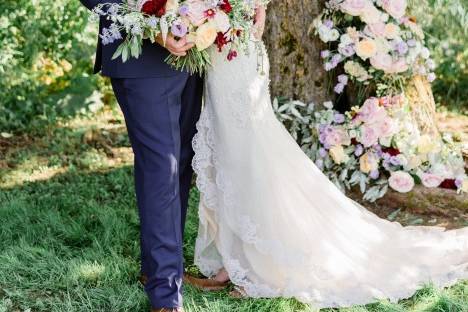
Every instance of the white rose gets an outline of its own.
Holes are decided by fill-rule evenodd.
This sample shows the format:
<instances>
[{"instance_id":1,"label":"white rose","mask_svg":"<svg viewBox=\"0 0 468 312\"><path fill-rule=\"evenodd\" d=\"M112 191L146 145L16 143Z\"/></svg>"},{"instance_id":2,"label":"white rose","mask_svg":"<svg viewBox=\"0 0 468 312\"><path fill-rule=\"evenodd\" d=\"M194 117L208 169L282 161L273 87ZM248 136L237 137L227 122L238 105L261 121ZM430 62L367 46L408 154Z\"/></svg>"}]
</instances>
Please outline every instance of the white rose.
<instances>
[{"instance_id":1,"label":"white rose","mask_svg":"<svg viewBox=\"0 0 468 312\"><path fill-rule=\"evenodd\" d=\"M334 146L330 149L329 153L331 157L337 165L338 164L347 163L349 159L349 157L345 152L343 146L339 145L335 146Z\"/></svg>"},{"instance_id":2,"label":"white rose","mask_svg":"<svg viewBox=\"0 0 468 312\"><path fill-rule=\"evenodd\" d=\"M214 17L214 23L215 23L217 27L217 31L220 32L225 33L231 28L230 21L228 16L225 12L221 11L217 11Z\"/></svg>"}]
</instances>

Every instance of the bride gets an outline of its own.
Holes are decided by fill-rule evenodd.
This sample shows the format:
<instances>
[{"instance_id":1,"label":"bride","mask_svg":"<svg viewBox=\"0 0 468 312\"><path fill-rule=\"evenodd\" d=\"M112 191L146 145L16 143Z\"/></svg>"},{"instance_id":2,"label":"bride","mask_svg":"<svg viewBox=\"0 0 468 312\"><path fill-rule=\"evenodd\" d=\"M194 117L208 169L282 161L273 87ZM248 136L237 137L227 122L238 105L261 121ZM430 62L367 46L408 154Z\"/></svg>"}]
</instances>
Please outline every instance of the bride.
<instances>
[{"instance_id":1,"label":"bride","mask_svg":"<svg viewBox=\"0 0 468 312\"><path fill-rule=\"evenodd\" d=\"M468 278L468 228L450 231L434 227L405 227L379 218L348 198L337 189L303 152L281 123L277 120L271 106L268 75L258 74L258 61L268 73L268 57L259 58L257 53L242 55L230 62L225 61L226 55L213 51L212 59L213 65L207 74L205 96L205 106L193 144L196 153L193 165L198 177L197 184L201 194L199 211L200 225L196 246L195 261L201 272L212 280L198 280L190 277L188 281L207 289L217 289L229 280L238 287L245 296L258 298L291 297L319 308L347 306L370 303L379 299L387 298L393 301L409 297L427 282L440 287L451 285L458 279ZM264 9L260 8L257 23L260 33L264 23ZM257 47L265 49L261 42L252 43L252 51Z\"/></svg>"}]
</instances>

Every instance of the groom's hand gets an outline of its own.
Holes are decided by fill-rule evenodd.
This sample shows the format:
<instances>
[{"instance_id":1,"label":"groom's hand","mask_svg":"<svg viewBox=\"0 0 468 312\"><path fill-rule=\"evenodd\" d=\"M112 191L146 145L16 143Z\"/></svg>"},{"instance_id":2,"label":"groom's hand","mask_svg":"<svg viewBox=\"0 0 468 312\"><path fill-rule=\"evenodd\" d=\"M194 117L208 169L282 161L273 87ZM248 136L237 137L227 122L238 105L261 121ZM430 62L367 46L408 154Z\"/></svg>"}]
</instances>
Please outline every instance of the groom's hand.
<instances>
[{"instance_id":1,"label":"groom's hand","mask_svg":"<svg viewBox=\"0 0 468 312\"><path fill-rule=\"evenodd\" d=\"M176 56L184 56L188 53L186 52L195 46L193 45L195 44L187 42L187 38L186 37L180 38L182 39L176 40L173 35L168 35L166 40L164 44L164 42L161 35L156 38L156 42L167 49L170 53Z\"/></svg>"}]
</instances>

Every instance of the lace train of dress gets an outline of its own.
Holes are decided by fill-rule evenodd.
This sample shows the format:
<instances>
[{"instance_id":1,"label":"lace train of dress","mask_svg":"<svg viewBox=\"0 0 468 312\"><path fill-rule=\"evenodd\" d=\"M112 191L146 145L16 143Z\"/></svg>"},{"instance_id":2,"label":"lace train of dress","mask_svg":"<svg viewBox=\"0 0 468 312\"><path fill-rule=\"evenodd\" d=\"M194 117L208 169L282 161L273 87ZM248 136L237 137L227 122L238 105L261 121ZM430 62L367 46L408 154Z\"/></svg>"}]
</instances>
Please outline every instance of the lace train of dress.
<instances>
[{"instance_id":1,"label":"lace train of dress","mask_svg":"<svg viewBox=\"0 0 468 312\"><path fill-rule=\"evenodd\" d=\"M281 123L276 119L271 105L268 76L257 72L258 57L256 53L240 56L231 62L225 62L225 55L215 52L212 57L213 66L207 74L204 109L194 141L195 156L193 165L198 176L197 184L201 194L199 211L200 226L195 258L196 264L205 276L212 276L224 267L235 284L243 287L249 297L293 297L319 308L330 307L342 307L373 302L378 299L388 298L393 301L409 297L426 283L432 283L439 287L451 285L459 279L468 278L468 228L450 231L434 227L406 227L379 218L348 198L337 189L303 152ZM268 58L262 60L268 73Z\"/></svg>"}]
</instances>

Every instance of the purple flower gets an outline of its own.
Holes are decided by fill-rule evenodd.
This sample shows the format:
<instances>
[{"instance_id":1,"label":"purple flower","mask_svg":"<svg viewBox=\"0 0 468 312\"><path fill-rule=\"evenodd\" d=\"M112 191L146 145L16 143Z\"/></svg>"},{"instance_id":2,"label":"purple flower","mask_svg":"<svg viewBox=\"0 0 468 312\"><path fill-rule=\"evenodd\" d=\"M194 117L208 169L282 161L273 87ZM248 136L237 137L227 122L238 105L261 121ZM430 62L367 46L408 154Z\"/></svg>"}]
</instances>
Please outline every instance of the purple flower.
<instances>
[{"instance_id":1,"label":"purple flower","mask_svg":"<svg viewBox=\"0 0 468 312\"><path fill-rule=\"evenodd\" d=\"M172 34L177 37L183 37L187 34L188 30L188 28L182 21L178 20L172 24L171 31Z\"/></svg>"},{"instance_id":2,"label":"purple flower","mask_svg":"<svg viewBox=\"0 0 468 312\"><path fill-rule=\"evenodd\" d=\"M347 57L349 57L355 54L355 50L353 45L346 45L348 46L340 47L339 46L338 51L343 55Z\"/></svg>"},{"instance_id":3,"label":"purple flower","mask_svg":"<svg viewBox=\"0 0 468 312\"><path fill-rule=\"evenodd\" d=\"M323 50L322 52L321 50L320 56L321 54L321 58L326 58L330 56L330 51L328 50Z\"/></svg>"},{"instance_id":4,"label":"purple flower","mask_svg":"<svg viewBox=\"0 0 468 312\"><path fill-rule=\"evenodd\" d=\"M323 169L323 160L321 159L317 159L315 163L316 165L319 169Z\"/></svg>"},{"instance_id":5,"label":"purple flower","mask_svg":"<svg viewBox=\"0 0 468 312\"><path fill-rule=\"evenodd\" d=\"M326 157L328 153L327 153L326 149L322 148L321 149L320 147L319 152L320 157L324 158Z\"/></svg>"},{"instance_id":6,"label":"purple flower","mask_svg":"<svg viewBox=\"0 0 468 312\"><path fill-rule=\"evenodd\" d=\"M343 123L345 120L345 116L342 114L338 113L334 115L334 121L339 124Z\"/></svg>"},{"instance_id":7,"label":"purple flower","mask_svg":"<svg viewBox=\"0 0 468 312\"><path fill-rule=\"evenodd\" d=\"M324 65L324 69L327 71L329 71L336 67L337 66L333 66L333 64L329 62L326 62Z\"/></svg>"},{"instance_id":8,"label":"purple flower","mask_svg":"<svg viewBox=\"0 0 468 312\"><path fill-rule=\"evenodd\" d=\"M427 78L429 82L433 82L436 78L436 77L435 73L432 73L432 72L428 74L427 77Z\"/></svg>"},{"instance_id":9,"label":"purple flower","mask_svg":"<svg viewBox=\"0 0 468 312\"><path fill-rule=\"evenodd\" d=\"M348 76L344 74L342 74L337 77L338 81L339 82L345 85L347 85L348 81Z\"/></svg>"},{"instance_id":10,"label":"purple flower","mask_svg":"<svg viewBox=\"0 0 468 312\"><path fill-rule=\"evenodd\" d=\"M342 83L338 83L334 88L334 92L338 94L341 94L344 90L345 86L346 85Z\"/></svg>"},{"instance_id":11,"label":"purple flower","mask_svg":"<svg viewBox=\"0 0 468 312\"><path fill-rule=\"evenodd\" d=\"M332 63L337 65L339 63L343 60L342 56L339 54L334 54L332 57L331 61Z\"/></svg>"},{"instance_id":12,"label":"purple flower","mask_svg":"<svg viewBox=\"0 0 468 312\"><path fill-rule=\"evenodd\" d=\"M394 49L401 55L403 55L407 53L408 51L408 44L403 41L398 41L394 43Z\"/></svg>"},{"instance_id":13,"label":"purple flower","mask_svg":"<svg viewBox=\"0 0 468 312\"><path fill-rule=\"evenodd\" d=\"M390 164L394 165L395 166L399 166L401 163L399 158L395 156L391 156L389 159Z\"/></svg>"},{"instance_id":14,"label":"purple flower","mask_svg":"<svg viewBox=\"0 0 468 312\"><path fill-rule=\"evenodd\" d=\"M458 190L459 189L462 187L463 183L463 179L458 178L455 180L455 184Z\"/></svg>"},{"instance_id":15,"label":"purple flower","mask_svg":"<svg viewBox=\"0 0 468 312\"><path fill-rule=\"evenodd\" d=\"M370 178L375 180L379 178L380 174L381 173L377 170L374 170L370 172L369 176Z\"/></svg>"},{"instance_id":16,"label":"purple flower","mask_svg":"<svg viewBox=\"0 0 468 312\"><path fill-rule=\"evenodd\" d=\"M330 29L332 28L334 24L332 20L327 19L327 20L324 21L323 24L324 25L328 28Z\"/></svg>"},{"instance_id":17,"label":"purple flower","mask_svg":"<svg viewBox=\"0 0 468 312\"><path fill-rule=\"evenodd\" d=\"M385 161L388 161L391 157L392 156L388 153L384 153L383 152L382 157Z\"/></svg>"},{"instance_id":18,"label":"purple flower","mask_svg":"<svg viewBox=\"0 0 468 312\"><path fill-rule=\"evenodd\" d=\"M355 156L359 157L360 156L364 153L364 149L362 145L360 144L359 143L356 147L355 152L354 151Z\"/></svg>"},{"instance_id":19,"label":"purple flower","mask_svg":"<svg viewBox=\"0 0 468 312\"><path fill-rule=\"evenodd\" d=\"M183 5L181 6L180 6L179 10L179 14L182 16L187 16L189 12L189 7L187 5Z\"/></svg>"},{"instance_id":20,"label":"purple flower","mask_svg":"<svg viewBox=\"0 0 468 312\"><path fill-rule=\"evenodd\" d=\"M416 42L417 44L416 40L412 39L411 39L407 41L407 45L410 47L412 47L416 46Z\"/></svg>"}]
</instances>

